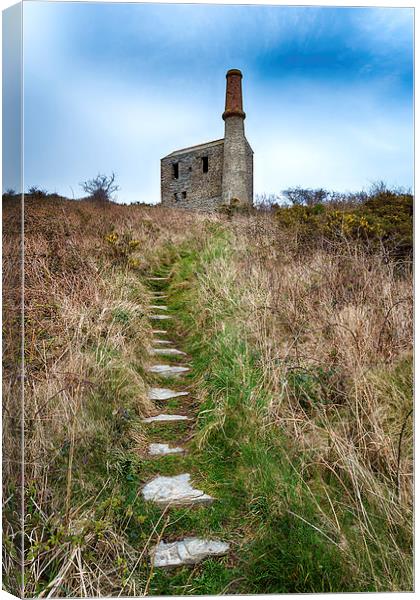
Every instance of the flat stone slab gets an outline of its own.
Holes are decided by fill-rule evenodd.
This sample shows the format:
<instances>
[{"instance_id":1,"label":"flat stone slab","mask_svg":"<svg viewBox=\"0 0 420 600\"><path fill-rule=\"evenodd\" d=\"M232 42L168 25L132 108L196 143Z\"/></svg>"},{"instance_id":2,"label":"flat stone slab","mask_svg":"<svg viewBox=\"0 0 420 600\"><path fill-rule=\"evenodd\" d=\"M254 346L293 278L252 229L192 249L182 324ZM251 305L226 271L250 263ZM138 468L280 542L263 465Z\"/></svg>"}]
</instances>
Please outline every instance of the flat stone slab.
<instances>
[{"instance_id":1,"label":"flat stone slab","mask_svg":"<svg viewBox=\"0 0 420 600\"><path fill-rule=\"evenodd\" d=\"M187 473L176 476L168 477L158 476L144 486L142 490L143 497L147 501L151 501L157 504L165 506L169 505L173 506L199 504L211 504L215 499L202 491L194 488L190 482L190 474Z\"/></svg>"},{"instance_id":2,"label":"flat stone slab","mask_svg":"<svg viewBox=\"0 0 420 600\"><path fill-rule=\"evenodd\" d=\"M167 330L152 330L152 333L155 334L166 334L168 333Z\"/></svg>"},{"instance_id":3,"label":"flat stone slab","mask_svg":"<svg viewBox=\"0 0 420 600\"><path fill-rule=\"evenodd\" d=\"M150 318L154 320L163 320L172 319L173 317L169 315L162 315L158 314L160 315L151 315Z\"/></svg>"},{"instance_id":4,"label":"flat stone slab","mask_svg":"<svg viewBox=\"0 0 420 600\"><path fill-rule=\"evenodd\" d=\"M161 422L169 422L180 421L191 420L190 418L184 415L166 414L161 414L159 415L142 419L142 422L146 423Z\"/></svg>"},{"instance_id":5,"label":"flat stone slab","mask_svg":"<svg viewBox=\"0 0 420 600\"><path fill-rule=\"evenodd\" d=\"M150 305L149 308L151 309L155 309L168 310L168 307L163 305Z\"/></svg>"},{"instance_id":6,"label":"flat stone slab","mask_svg":"<svg viewBox=\"0 0 420 600\"><path fill-rule=\"evenodd\" d=\"M158 292L154 292L153 294L152 292L152 298L166 298L169 296L166 294Z\"/></svg>"},{"instance_id":7,"label":"flat stone slab","mask_svg":"<svg viewBox=\"0 0 420 600\"><path fill-rule=\"evenodd\" d=\"M154 567L173 567L190 564L196 564L208 557L213 556L221 556L227 554L229 550L229 544L218 540L209 540L189 537L182 540L170 543L166 543L162 541L156 546L153 552L153 561Z\"/></svg>"},{"instance_id":8,"label":"flat stone slab","mask_svg":"<svg viewBox=\"0 0 420 600\"><path fill-rule=\"evenodd\" d=\"M148 368L148 371L152 373L158 374L165 377L175 377L180 375L190 370L190 368L186 367L171 365L153 365Z\"/></svg>"},{"instance_id":9,"label":"flat stone slab","mask_svg":"<svg viewBox=\"0 0 420 600\"><path fill-rule=\"evenodd\" d=\"M149 455L164 455L182 453L184 452L184 449L179 447L173 447L171 448L168 444L164 443L151 443L149 446Z\"/></svg>"},{"instance_id":10,"label":"flat stone slab","mask_svg":"<svg viewBox=\"0 0 420 600\"><path fill-rule=\"evenodd\" d=\"M151 387L148 393L148 398L152 400L165 400L182 396L188 395L190 392L178 391L172 390L167 388Z\"/></svg>"},{"instance_id":11,"label":"flat stone slab","mask_svg":"<svg viewBox=\"0 0 420 600\"><path fill-rule=\"evenodd\" d=\"M150 276L145 278L148 280L153 281L160 281L169 280L169 277L156 277Z\"/></svg>"},{"instance_id":12,"label":"flat stone slab","mask_svg":"<svg viewBox=\"0 0 420 600\"><path fill-rule=\"evenodd\" d=\"M169 345L173 343L172 341L163 339L155 339L154 338L153 343L158 344L162 344Z\"/></svg>"},{"instance_id":13,"label":"flat stone slab","mask_svg":"<svg viewBox=\"0 0 420 600\"><path fill-rule=\"evenodd\" d=\"M154 348L151 350L151 354L162 355L186 355L186 353L182 351L178 350L174 348Z\"/></svg>"}]
</instances>

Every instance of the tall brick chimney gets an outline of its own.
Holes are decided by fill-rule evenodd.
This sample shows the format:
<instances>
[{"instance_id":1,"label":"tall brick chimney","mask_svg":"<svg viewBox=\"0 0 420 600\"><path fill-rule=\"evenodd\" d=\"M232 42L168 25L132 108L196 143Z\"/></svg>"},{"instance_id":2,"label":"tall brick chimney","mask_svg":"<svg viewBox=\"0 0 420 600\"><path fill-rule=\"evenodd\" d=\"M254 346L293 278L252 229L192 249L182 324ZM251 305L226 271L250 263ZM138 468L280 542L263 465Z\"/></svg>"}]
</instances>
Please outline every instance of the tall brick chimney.
<instances>
[{"instance_id":1,"label":"tall brick chimney","mask_svg":"<svg viewBox=\"0 0 420 600\"><path fill-rule=\"evenodd\" d=\"M222 116L225 121L228 117L236 115L245 118L245 113L243 112L242 91L242 74L240 70L236 69L232 69L227 72L226 77L227 81L226 88L226 92L225 111Z\"/></svg>"},{"instance_id":2,"label":"tall brick chimney","mask_svg":"<svg viewBox=\"0 0 420 600\"><path fill-rule=\"evenodd\" d=\"M242 72L237 69L232 69L227 72L226 97L225 110L222 116L225 122L225 130L224 153L222 183L222 198L224 204L252 205L252 151L245 137L244 128L244 120L246 116L243 110L242 93Z\"/></svg>"}]
</instances>

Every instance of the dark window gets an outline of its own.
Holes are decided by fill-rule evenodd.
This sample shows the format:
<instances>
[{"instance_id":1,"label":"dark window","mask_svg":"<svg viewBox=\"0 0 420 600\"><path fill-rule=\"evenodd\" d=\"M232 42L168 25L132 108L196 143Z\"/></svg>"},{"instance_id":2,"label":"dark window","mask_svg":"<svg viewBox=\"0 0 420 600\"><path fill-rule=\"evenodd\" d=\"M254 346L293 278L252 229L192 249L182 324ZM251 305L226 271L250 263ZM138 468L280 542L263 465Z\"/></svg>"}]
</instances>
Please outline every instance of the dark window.
<instances>
[{"instance_id":1,"label":"dark window","mask_svg":"<svg viewBox=\"0 0 420 600\"><path fill-rule=\"evenodd\" d=\"M173 177L174 179L178 179L179 175L179 165L178 163L174 163L172 164L173 170Z\"/></svg>"},{"instance_id":2,"label":"dark window","mask_svg":"<svg viewBox=\"0 0 420 600\"><path fill-rule=\"evenodd\" d=\"M178 194L176 193L174 193L174 198L175 202L178 202Z\"/></svg>"},{"instance_id":3,"label":"dark window","mask_svg":"<svg viewBox=\"0 0 420 600\"><path fill-rule=\"evenodd\" d=\"M206 157L202 157L202 167L203 173L208 173L209 163L207 155Z\"/></svg>"},{"instance_id":4,"label":"dark window","mask_svg":"<svg viewBox=\"0 0 420 600\"><path fill-rule=\"evenodd\" d=\"M186 191L183 191L182 194L183 199L186 199L187 195Z\"/></svg>"}]
</instances>

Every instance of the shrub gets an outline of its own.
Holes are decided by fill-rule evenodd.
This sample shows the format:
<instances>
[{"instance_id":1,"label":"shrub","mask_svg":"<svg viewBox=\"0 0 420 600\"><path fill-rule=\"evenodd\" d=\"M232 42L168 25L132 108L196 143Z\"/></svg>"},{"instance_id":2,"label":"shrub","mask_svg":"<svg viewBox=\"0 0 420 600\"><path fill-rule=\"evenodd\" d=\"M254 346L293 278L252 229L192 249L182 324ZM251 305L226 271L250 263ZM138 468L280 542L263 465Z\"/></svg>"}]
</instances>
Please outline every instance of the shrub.
<instances>
[{"instance_id":1,"label":"shrub","mask_svg":"<svg viewBox=\"0 0 420 600\"><path fill-rule=\"evenodd\" d=\"M311 242L334 241L342 239L367 243L372 249L382 245L390 253L398 258L410 257L413 249L413 195L399 190L389 190L383 185L373 189L371 193L364 198L362 193L352 196L357 196L359 202L344 204L339 208L337 203L321 202L314 204L295 200L291 206L281 206L276 210L275 217L277 224L282 228L287 228L291 229L302 246L312 247Z\"/></svg>"},{"instance_id":2,"label":"shrub","mask_svg":"<svg viewBox=\"0 0 420 600\"><path fill-rule=\"evenodd\" d=\"M131 233L125 233L121 235L114 231L106 235L105 240L110 250L112 257L119 262L127 265L133 268L140 267L140 260L132 256L134 252L138 249L140 242L139 240L133 239Z\"/></svg>"},{"instance_id":3,"label":"shrub","mask_svg":"<svg viewBox=\"0 0 420 600\"><path fill-rule=\"evenodd\" d=\"M92 200L102 202L108 202L112 200L115 192L119 190L119 186L115 182L115 175L113 172L110 177L102 174L99 174L94 178L81 183L79 184L85 192L88 193Z\"/></svg>"},{"instance_id":4,"label":"shrub","mask_svg":"<svg viewBox=\"0 0 420 600\"><path fill-rule=\"evenodd\" d=\"M32 186L28 188L28 194L36 198L37 199L46 198L48 194L46 190L37 186Z\"/></svg>"}]
</instances>

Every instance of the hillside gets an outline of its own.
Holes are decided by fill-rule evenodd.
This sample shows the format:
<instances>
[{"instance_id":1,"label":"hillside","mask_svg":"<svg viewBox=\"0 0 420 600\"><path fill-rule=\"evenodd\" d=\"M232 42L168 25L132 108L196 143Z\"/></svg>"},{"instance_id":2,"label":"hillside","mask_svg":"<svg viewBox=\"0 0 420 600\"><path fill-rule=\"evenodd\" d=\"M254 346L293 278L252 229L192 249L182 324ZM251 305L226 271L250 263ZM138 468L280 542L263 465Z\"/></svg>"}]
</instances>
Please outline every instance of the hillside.
<instances>
[{"instance_id":1,"label":"hillside","mask_svg":"<svg viewBox=\"0 0 420 600\"><path fill-rule=\"evenodd\" d=\"M25 536L25 591L28 596L172 595L307 592L404 591L413 590L412 555L412 205L409 196L381 193L356 206L303 206L239 213L201 214L172 209L27 196L25 200ZM14 198L4 200L4 497L5 589L16 591L19 585L19 448L17 441L19 410L18 366L19 362L19 256L20 206ZM142 487L159 475L170 477L189 472L195 487L216 499L210 506L163 508L145 500ZM220 540L230 545L225 555L169 570L153 566L153 547L191 536ZM148 369L157 362L189 368L181 377L164 380ZM162 386L189 393L163 402L150 398L150 386ZM150 442L180 446L187 452L163 456L149 456ZM158 339L166 339L182 354L157 357L150 352ZM191 420L152 424L142 420L161 413L180 414ZM154 321L151 314L164 314L173 318Z\"/></svg>"}]
</instances>

